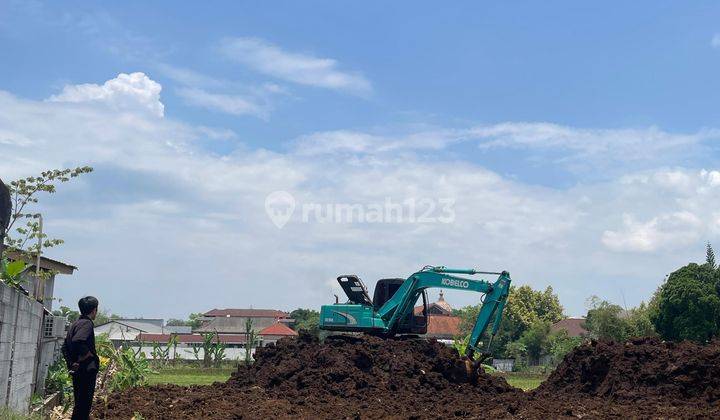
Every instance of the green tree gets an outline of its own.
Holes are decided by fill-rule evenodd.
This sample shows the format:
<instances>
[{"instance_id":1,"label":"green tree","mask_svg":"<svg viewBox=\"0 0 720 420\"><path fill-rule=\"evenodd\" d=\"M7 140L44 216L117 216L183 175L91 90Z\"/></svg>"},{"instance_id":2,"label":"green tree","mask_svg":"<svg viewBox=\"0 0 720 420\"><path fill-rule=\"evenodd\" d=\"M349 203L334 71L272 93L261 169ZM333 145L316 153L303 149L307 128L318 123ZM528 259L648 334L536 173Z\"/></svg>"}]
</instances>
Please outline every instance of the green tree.
<instances>
[{"instance_id":1,"label":"green tree","mask_svg":"<svg viewBox=\"0 0 720 420\"><path fill-rule=\"evenodd\" d=\"M105 309L100 308L93 323L97 326L104 324L110 321L115 319L119 319L123 318L122 316L112 313Z\"/></svg>"},{"instance_id":2,"label":"green tree","mask_svg":"<svg viewBox=\"0 0 720 420\"><path fill-rule=\"evenodd\" d=\"M708 264L699 265L691 263L670 274L666 281L659 290L656 307L651 310L650 318L656 330L661 337L668 340L679 340L686 339L703 342L720 335L720 297L718 293L720 274Z\"/></svg>"},{"instance_id":3,"label":"green tree","mask_svg":"<svg viewBox=\"0 0 720 420\"><path fill-rule=\"evenodd\" d=\"M585 327L588 331L591 338L603 340L611 340L624 341L628 336L628 328L627 321L620 316L623 315L623 308L618 305L611 303L596 296L592 296L589 300L590 309L588 310L585 323Z\"/></svg>"},{"instance_id":4,"label":"green tree","mask_svg":"<svg viewBox=\"0 0 720 420\"><path fill-rule=\"evenodd\" d=\"M506 347L509 343L519 340L522 335L534 322L543 321L554 323L563 318L563 310L558 297L550 286L543 291L535 290L529 286L525 285L519 287L511 286L507 302L502 318L500 328L491 348L492 354L498 356L509 356ZM461 318L460 330L463 336L469 334L476 320L481 305L475 306L469 306L453 311L455 315Z\"/></svg>"},{"instance_id":5,"label":"green tree","mask_svg":"<svg viewBox=\"0 0 720 420\"><path fill-rule=\"evenodd\" d=\"M520 341L515 341L507 344L505 351L507 357L515 359L515 370L519 370L527 366L527 349L524 343Z\"/></svg>"},{"instance_id":6,"label":"green tree","mask_svg":"<svg viewBox=\"0 0 720 420\"><path fill-rule=\"evenodd\" d=\"M53 315L66 317L68 322L72 323L78 319L80 315L80 313L66 306L60 306L59 310L55 310L53 311Z\"/></svg>"},{"instance_id":7,"label":"green tree","mask_svg":"<svg viewBox=\"0 0 720 420\"><path fill-rule=\"evenodd\" d=\"M295 322L292 328L296 331L304 330L314 335L318 335L319 331L319 312L315 310L299 308L290 313L290 318L294 319Z\"/></svg>"},{"instance_id":8,"label":"green tree","mask_svg":"<svg viewBox=\"0 0 720 420\"><path fill-rule=\"evenodd\" d=\"M706 246L706 263L711 269L715 269L717 268L714 251L710 243L708 242Z\"/></svg>"},{"instance_id":9,"label":"green tree","mask_svg":"<svg viewBox=\"0 0 720 420\"><path fill-rule=\"evenodd\" d=\"M258 337L257 333L253 327L253 321L251 317L246 318L245 331L246 336L245 355L245 363L248 367L252 359L252 353L257 343Z\"/></svg>"},{"instance_id":10,"label":"green tree","mask_svg":"<svg viewBox=\"0 0 720 420\"><path fill-rule=\"evenodd\" d=\"M201 313L191 313L188 318L187 325L188 325L194 330L200 327L202 323L202 317L205 315Z\"/></svg>"},{"instance_id":11,"label":"green tree","mask_svg":"<svg viewBox=\"0 0 720 420\"><path fill-rule=\"evenodd\" d=\"M650 318L651 310L651 305L644 302L642 302L638 307L632 308L628 311L626 318L627 328L627 333L628 337L638 337L653 336L657 335L653 324Z\"/></svg>"},{"instance_id":12,"label":"green tree","mask_svg":"<svg viewBox=\"0 0 720 420\"><path fill-rule=\"evenodd\" d=\"M548 344L547 353L551 356L553 365L557 365L564 357L568 353L583 342L583 338L579 337L570 337L567 331L563 329L557 331L551 332L548 338Z\"/></svg>"},{"instance_id":13,"label":"green tree","mask_svg":"<svg viewBox=\"0 0 720 420\"><path fill-rule=\"evenodd\" d=\"M527 330L524 332L518 341L524 345L527 352L527 356L533 361L537 362L544 353L546 353L549 348L550 328L551 325L549 321L538 319L531 324Z\"/></svg>"}]
</instances>

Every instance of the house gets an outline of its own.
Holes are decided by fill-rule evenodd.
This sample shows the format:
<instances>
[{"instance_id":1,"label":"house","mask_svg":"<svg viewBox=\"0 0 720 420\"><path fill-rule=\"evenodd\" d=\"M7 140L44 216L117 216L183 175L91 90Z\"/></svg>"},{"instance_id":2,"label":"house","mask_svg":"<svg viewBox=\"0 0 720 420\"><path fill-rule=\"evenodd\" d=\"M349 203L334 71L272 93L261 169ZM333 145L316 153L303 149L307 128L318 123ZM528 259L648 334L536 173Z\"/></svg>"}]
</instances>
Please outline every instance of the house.
<instances>
[{"instance_id":1,"label":"house","mask_svg":"<svg viewBox=\"0 0 720 420\"><path fill-rule=\"evenodd\" d=\"M96 335L107 334L110 341L117 347L121 345L135 340L139 334L172 334L190 334L190 327L164 326L164 319L122 319L112 319L105 323L95 326L94 330Z\"/></svg>"},{"instance_id":2,"label":"house","mask_svg":"<svg viewBox=\"0 0 720 420\"><path fill-rule=\"evenodd\" d=\"M40 301L47 310L52 311L54 296L55 279L57 274L72 275L77 268L69 264L42 256L40 258L40 269L44 274L39 280L36 275L37 258L28 253L16 250L6 249L3 255L11 261L23 260L28 266L21 276L22 280L20 286L29 294L33 296L40 294L42 298L36 300Z\"/></svg>"},{"instance_id":3,"label":"house","mask_svg":"<svg viewBox=\"0 0 720 420\"><path fill-rule=\"evenodd\" d=\"M290 328L284 323L280 322L276 322L276 323L259 331L258 335L260 336L261 341L262 345L265 345L277 342L279 339L289 337L295 337L299 334L297 332Z\"/></svg>"},{"instance_id":4,"label":"house","mask_svg":"<svg viewBox=\"0 0 720 420\"><path fill-rule=\"evenodd\" d=\"M281 323L288 324L293 322L288 313L283 311L271 309L214 309L203 314L202 324L193 331L198 333L215 332L222 334L244 334L246 331L246 323L249 318L252 322L252 327L255 332L260 331L279 322Z\"/></svg>"},{"instance_id":5,"label":"house","mask_svg":"<svg viewBox=\"0 0 720 420\"><path fill-rule=\"evenodd\" d=\"M428 323L426 337L441 340L454 340L460 333L460 328L461 318L452 315L453 308L444 298L444 293L440 290L438 301L428 304ZM421 315L423 310L423 306L417 306L414 310L415 315Z\"/></svg>"},{"instance_id":6,"label":"house","mask_svg":"<svg viewBox=\"0 0 720 420\"><path fill-rule=\"evenodd\" d=\"M177 335L177 346L172 349L175 353L171 353L170 358L187 359L185 360L202 359L203 355L202 347L204 340L203 334L194 333L190 334ZM246 334L217 334L216 339L225 345L225 359L230 360L244 359L247 340ZM277 322L258 332L256 347L262 347L276 342L282 338L298 336L296 332L283 323ZM145 353L147 357L152 358L153 345L168 345L171 339L171 334L142 333L137 335L133 347L138 348Z\"/></svg>"},{"instance_id":7,"label":"house","mask_svg":"<svg viewBox=\"0 0 720 420\"><path fill-rule=\"evenodd\" d=\"M569 317L559 321L551 325L551 331L554 332L562 330L566 331L569 337L587 337L588 332L584 325L586 320L584 317Z\"/></svg>"}]
</instances>

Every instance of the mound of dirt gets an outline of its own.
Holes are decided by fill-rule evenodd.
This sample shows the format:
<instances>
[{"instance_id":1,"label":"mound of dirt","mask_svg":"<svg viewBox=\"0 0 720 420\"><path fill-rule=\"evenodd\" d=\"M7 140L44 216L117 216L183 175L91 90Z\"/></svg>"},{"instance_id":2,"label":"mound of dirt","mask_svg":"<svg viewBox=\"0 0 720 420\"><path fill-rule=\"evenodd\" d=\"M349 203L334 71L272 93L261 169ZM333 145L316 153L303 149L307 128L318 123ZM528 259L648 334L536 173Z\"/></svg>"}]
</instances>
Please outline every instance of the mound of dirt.
<instances>
[{"instance_id":1,"label":"mound of dirt","mask_svg":"<svg viewBox=\"0 0 720 420\"><path fill-rule=\"evenodd\" d=\"M481 372L468 376L463 360L456 351L434 341L414 340L384 340L368 336L330 338L323 343L304 335L295 340L281 340L276 345L258 349L253 366L240 368L227 382L204 386L183 387L170 385L134 388L110 395L106 401L95 401L94 416L99 419L128 419L137 413L148 419L333 418L424 418L459 417L488 418L659 418L720 418L720 364L718 344L664 343L654 339L641 339L623 343L589 343L572 351L545 383L533 392L523 392L508 385L504 379Z\"/></svg>"},{"instance_id":2,"label":"mound of dirt","mask_svg":"<svg viewBox=\"0 0 720 420\"><path fill-rule=\"evenodd\" d=\"M310 335L302 335L294 340L280 340L277 344L257 349L254 364L249 368L242 367L225 383L204 387L155 386L137 388L114 394L94 410L96 418L130 418L136 412L147 418L261 418L274 417L345 418L424 417L477 415L482 412L482 407L492 403L493 397L505 394L521 396L523 392L508 385L503 378L491 376L480 370L469 376L464 361L456 351L437 342L415 339L385 340L369 336L356 337L342 336L328 338L322 343Z\"/></svg>"},{"instance_id":3,"label":"mound of dirt","mask_svg":"<svg viewBox=\"0 0 720 420\"><path fill-rule=\"evenodd\" d=\"M255 356L256 360L251 368L238 370L227 383L231 386L242 386L255 385L281 393L288 398L305 395L327 394L344 398L365 399L370 392L393 393L418 392L422 389L441 391L462 385L473 386L474 391L490 395L518 391L501 378L490 376L481 370L469 377L464 361L455 350L434 341L411 339L400 339L386 340L370 336L344 336L330 337L321 345L316 338L309 335L301 335L297 340L281 340L277 345L258 349Z\"/></svg>"},{"instance_id":4,"label":"mound of dirt","mask_svg":"<svg viewBox=\"0 0 720 420\"><path fill-rule=\"evenodd\" d=\"M629 401L657 397L666 400L696 400L712 403L720 401L720 343L716 342L706 345L689 342L663 342L657 338L639 338L625 342L601 342L593 341L579 347L566 356L563 361L551 375L538 389L538 393L563 394L582 394Z\"/></svg>"}]
</instances>

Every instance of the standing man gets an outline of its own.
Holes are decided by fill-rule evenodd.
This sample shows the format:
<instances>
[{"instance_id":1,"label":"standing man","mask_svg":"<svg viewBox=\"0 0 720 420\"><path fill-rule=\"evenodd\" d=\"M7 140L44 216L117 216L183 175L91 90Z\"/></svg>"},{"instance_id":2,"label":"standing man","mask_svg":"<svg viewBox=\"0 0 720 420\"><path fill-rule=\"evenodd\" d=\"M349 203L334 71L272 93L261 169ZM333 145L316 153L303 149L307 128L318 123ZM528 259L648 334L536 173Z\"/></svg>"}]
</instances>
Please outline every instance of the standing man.
<instances>
[{"instance_id":1,"label":"standing man","mask_svg":"<svg viewBox=\"0 0 720 420\"><path fill-rule=\"evenodd\" d=\"M91 407L94 394L96 379L100 364L95 345L94 325L93 321L97 314L99 302L95 297L89 296L80 299L78 304L81 315L70 327L63 346L63 354L73 379L74 410L73 408L72 420L88 420L90 415Z\"/></svg>"},{"instance_id":2,"label":"standing man","mask_svg":"<svg viewBox=\"0 0 720 420\"><path fill-rule=\"evenodd\" d=\"M2 257L4 246L4 235L10 220L11 212L12 208L9 189L0 178L0 257Z\"/></svg>"}]
</instances>

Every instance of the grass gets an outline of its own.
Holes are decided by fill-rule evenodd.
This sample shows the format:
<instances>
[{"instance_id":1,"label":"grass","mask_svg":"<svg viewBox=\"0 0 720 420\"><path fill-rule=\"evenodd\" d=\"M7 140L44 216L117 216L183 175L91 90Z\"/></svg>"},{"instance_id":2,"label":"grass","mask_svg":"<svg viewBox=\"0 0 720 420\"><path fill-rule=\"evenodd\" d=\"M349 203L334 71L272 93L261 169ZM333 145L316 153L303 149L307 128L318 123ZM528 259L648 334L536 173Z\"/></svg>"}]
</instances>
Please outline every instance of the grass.
<instances>
[{"instance_id":1,"label":"grass","mask_svg":"<svg viewBox=\"0 0 720 420\"><path fill-rule=\"evenodd\" d=\"M155 369L159 372L148 377L149 384L173 384L185 386L194 385L207 385L217 382L225 382L236 369L235 367L208 368L182 366L180 367L169 367ZM535 373L512 372L508 373L501 373L497 372L495 375L504 377L510 385L525 390L531 390L539 386L541 382L545 380L547 376Z\"/></svg>"},{"instance_id":2,"label":"grass","mask_svg":"<svg viewBox=\"0 0 720 420\"><path fill-rule=\"evenodd\" d=\"M0 407L0 420L42 420L42 416L39 415L21 414L12 411L7 407Z\"/></svg>"},{"instance_id":3,"label":"grass","mask_svg":"<svg viewBox=\"0 0 720 420\"><path fill-rule=\"evenodd\" d=\"M517 372L507 373L497 374L497 376L501 376L505 378L508 383L512 386L519 388L525 391L531 390L536 388L548 377L545 375L541 375L529 373Z\"/></svg>"},{"instance_id":4,"label":"grass","mask_svg":"<svg viewBox=\"0 0 720 420\"><path fill-rule=\"evenodd\" d=\"M192 385L208 385L218 381L225 382L236 369L232 367L206 368L186 367L169 367L156 369L159 373L148 376L148 382L150 385L161 384L173 384L185 386Z\"/></svg>"}]
</instances>

